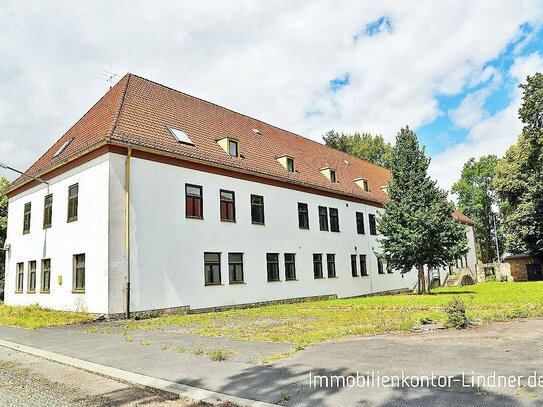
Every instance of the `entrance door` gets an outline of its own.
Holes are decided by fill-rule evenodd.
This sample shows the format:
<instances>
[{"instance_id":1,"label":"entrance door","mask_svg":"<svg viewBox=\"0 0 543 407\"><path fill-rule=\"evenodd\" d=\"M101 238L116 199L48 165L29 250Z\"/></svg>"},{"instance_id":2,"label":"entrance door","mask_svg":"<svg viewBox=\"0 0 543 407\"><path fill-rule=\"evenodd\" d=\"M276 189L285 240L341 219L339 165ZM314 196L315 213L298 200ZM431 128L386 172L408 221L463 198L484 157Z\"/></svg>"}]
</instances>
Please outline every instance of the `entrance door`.
<instances>
[{"instance_id":1,"label":"entrance door","mask_svg":"<svg viewBox=\"0 0 543 407\"><path fill-rule=\"evenodd\" d=\"M541 264L530 264L526 266L527 268L527 275L528 281L542 281L543 279L543 272Z\"/></svg>"}]
</instances>

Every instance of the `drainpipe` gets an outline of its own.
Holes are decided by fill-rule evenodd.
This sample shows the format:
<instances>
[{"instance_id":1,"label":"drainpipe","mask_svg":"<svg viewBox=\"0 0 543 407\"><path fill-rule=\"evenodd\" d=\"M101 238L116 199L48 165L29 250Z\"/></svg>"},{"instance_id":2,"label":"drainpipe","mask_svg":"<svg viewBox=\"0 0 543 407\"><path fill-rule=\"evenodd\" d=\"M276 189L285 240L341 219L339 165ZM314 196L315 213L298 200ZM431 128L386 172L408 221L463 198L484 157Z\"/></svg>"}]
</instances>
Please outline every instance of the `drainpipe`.
<instances>
[{"instance_id":1,"label":"drainpipe","mask_svg":"<svg viewBox=\"0 0 543 407\"><path fill-rule=\"evenodd\" d=\"M125 315L127 319L130 318L130 277L131 273L130 254L130 186L131 156L132 148L130 144L128 147L126 160L125 165L125 243L126 257L127 269L126 292L126 304Z\"/></svg>"}]
</instances>

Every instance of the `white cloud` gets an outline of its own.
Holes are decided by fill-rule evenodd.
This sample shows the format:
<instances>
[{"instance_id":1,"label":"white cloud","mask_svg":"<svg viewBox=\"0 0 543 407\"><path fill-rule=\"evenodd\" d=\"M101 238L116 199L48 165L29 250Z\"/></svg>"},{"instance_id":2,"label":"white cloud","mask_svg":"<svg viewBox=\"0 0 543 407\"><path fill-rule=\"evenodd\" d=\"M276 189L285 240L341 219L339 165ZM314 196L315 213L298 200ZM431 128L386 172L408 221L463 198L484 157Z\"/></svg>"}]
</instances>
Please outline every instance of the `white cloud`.
<instances>
[{"instance_id":1,"label":"white cloud","mask_svg":"<svg viewBox=\"0 0 543 407\"><path fill-rule=\"evenodd\" d=\"M458 107L449 111L449 116L452 122L459 127L466 128L470 128L483 119L488 114L484 109L484 104L487 98L490 94L490 88L484 88L477 91L467 94Z\"/></svg>"},{"instance_id":2,"label":"white cloud","mask_svg":"<svg viewBox=\"0 0 543 407\"><path fill-rule=\"evenodd\" d=\"M122 74L129 71L318 140L330 127L342 131L362 130L381 133L391 141L401 126L408 124L413 128L431 122L441 113L435 97L437 93L455 94L471 84L487 80L493 73L483 69L486 62L499 56L506 45L521 33L519 26L526 21L537 27L543 18L539 1L502 2L474 1L469 3L421 1L399 2L320 1L312 2L256 2L247 0L235 2L119 1L72 2L38 1L33 2L3 1L0 11L0 125L2 129L0 159L18 167L27 167L37 158L107 90L107 84L97 78L104 68ZM352 38L369 23L385 15L391 19L392 32L384 31L370 38L362 36L355 42ZM350 74L350 85L334 93L328 92L329 81L346 73ZM316 109L322 114L306 116Z\"/></svg>"},{"instance_id":3,"label":"white cloud","mask_svg":"<svg viewBox=\"0 0 543 407\"><path fill-rule=\"evenodd\" d=\"M484 155L493 154L502 156L509 146L515 143L522 129L522 124L519 120L517 112L521 102L522 91L516 87L512 91L512 101L506 108L491 116L483 113L487 117L481 117L481 106L475 102L473 107L475 116L480 115L479 120L472 120L467 107L470 102L466 102L465 106L461 106L469 98L469 94L454 113L460 115L460 111L466 114L460 117L469 128L468 136L465 141L448 149L444 152L433 157L429 170L431 175L439 180L442 187L449 189L452 184L459 179L463 164L471 157L479 158ZM517 57L509 70L509 74L516 83L523 82L528 75L532 75L537 72L543 72L543 59L539 53L533 53L525 57Z\"/></svg>"}]
</instances>

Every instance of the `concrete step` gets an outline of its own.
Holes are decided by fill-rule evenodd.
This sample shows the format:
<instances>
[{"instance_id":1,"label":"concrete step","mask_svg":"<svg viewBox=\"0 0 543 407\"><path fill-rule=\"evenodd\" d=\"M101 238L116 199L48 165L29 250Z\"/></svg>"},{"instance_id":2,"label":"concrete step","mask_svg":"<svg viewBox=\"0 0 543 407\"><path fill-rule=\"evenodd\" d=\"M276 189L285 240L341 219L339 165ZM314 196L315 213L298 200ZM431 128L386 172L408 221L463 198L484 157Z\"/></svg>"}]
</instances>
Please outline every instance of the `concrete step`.
<instances>
[{"instance_id":1,"label":"concrete step","mask_svg":"<svg viewBox=\"0 0 543 407\"><path fill-rule=\"evenodd\" d=\"M453 274L455 275L448 275L445 282L444 286L447 287L456 287L460 286L461 282L461 276L459 275Z\"/></svg>"}]
</instances>

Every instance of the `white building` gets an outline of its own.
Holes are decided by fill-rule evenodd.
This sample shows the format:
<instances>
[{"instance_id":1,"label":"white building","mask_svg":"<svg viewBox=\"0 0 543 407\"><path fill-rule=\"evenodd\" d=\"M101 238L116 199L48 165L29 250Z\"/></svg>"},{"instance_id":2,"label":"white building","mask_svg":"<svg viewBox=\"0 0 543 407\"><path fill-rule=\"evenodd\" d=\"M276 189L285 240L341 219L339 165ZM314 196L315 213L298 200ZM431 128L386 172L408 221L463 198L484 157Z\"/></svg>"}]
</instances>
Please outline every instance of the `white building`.
<instances>
[{"instance_id":1,"label":"white building","mask_svg":"<svg viewBox=\"0 0 543 407\"><path fill-rule=\"evenodd\" d=\"M130 312L185 307L196 309L309 297L329 296L348 297L415 287L416 273L401 274L380 265L374 252L378 251L375 217L387 195L383 189L389 179L389 171L268 124L130 74L127 75L98 102L27 171L49 184L24 176L15 181L8 191L9 203L5 302L10 305L37 304L50 308L108 314L124 313L129 303ZM458 267L476 267L472 221L459 214L455 214L466 226L470 252Z\"/></svg>"}]
</instances>

